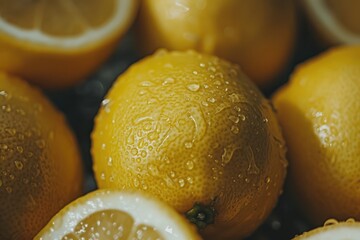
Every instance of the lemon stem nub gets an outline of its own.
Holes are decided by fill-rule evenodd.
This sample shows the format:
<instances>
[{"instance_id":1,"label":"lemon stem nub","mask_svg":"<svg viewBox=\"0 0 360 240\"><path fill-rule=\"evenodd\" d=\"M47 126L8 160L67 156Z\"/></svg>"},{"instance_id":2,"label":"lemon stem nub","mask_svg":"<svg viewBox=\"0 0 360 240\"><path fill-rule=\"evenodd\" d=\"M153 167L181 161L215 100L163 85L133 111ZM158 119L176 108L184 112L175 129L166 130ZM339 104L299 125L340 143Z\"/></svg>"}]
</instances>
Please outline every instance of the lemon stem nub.
<instances>
[{"instance_id":1,"label":"lemon stem nub","mask_svg":"<svg viewBox=\"0 0 360 240\"><path fill-rule=\"evenodd\" d=\"M188 220L196 225L198 229L203 229L210 224L214 223L215 216L216 214L215 210L212 206L208 206L200 203L195 203L192 209L189 210L185 215Z\"/></svg>"}]
</instances>

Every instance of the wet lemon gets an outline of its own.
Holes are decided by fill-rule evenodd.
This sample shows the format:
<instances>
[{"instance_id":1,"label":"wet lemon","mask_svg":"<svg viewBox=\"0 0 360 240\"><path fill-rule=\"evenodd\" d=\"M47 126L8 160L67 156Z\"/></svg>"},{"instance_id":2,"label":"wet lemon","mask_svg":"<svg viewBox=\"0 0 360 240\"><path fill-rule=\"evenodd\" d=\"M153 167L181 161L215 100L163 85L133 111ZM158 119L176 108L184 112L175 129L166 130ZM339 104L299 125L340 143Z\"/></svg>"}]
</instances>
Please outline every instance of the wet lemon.
<instances>
[{"instance_id":1,"label":"wet lemon","mask_svg":"<svg viewBox=\"0 0 360 240\"><path fill-rule=\"evenodd\" d=\"M208 238L221 239L246 236L254 230L266 217L274 206L281 191L286 169L284 142L271 106L251 81L240 71L239 67L216 57L191 52L171 52L161 51L137 63L119 77L106 97L96 118L94 130L92 134L93 145L92 150L96 180L100 188L138 189L159 197L183 213L202 230L202 234Z\"/></svg>"},{"instance_id":2,"label":"wet lemon","mask_svg":"<svg viewBox=\"0 0 360 240\"><path fill-rule=\"evenodd\" d=\"M42 87L51 88L62 88L71 86L79 83L96 70L114 50L119 40L125 33L134 19L138 4L138 0L108 0L104 1L88 0L60 0L44 1L40 0L24 1L16 1L0 0L0 69L17 75Z\"/></svg>"},{"instance_id":3,"label":"wet lemon","mask_svg":"<svg viewBox=\"0 0 360 240\"><path fill-rule=\"evenodd\" d=\"M175 210L159 200L139 192L128 192L113 190L96 190L76 200L71 203L58 213L34 239L36 240L71 239L118 239L175 240L200 240L194 227L189 224L184 217L179 215Z\"/></svg>"},{"instance_id":4,"label":"wet lemon","mask_svg":"<svg viewBox=\"0 0 360 240\"><path fill-rule=\"evenodd\" d=\"M327 218L335 218L341 220L345 220L352 217L360 219L360 195L359 182L360 162L359 158L360 152L359 144L360 124L359 112L360 108L360 46L335 48L298 66L291 78L289 83L277 92L274 97L274 101L283 130L285 139L289 149L288 154L290 165L290 174L291 190L295 193L296 199L306 215L313 223L322 224Z\"/></svg>"},{"instance_id":5,"label":"wet lemon","mask_svg":"<svg viewBox=\"0 0 360 240\"><path fill-rule=\"evenodd\" d=\"M213 54L238 64L249 77L261 87L267 87L271 85L277 76L286 66L293 48L296 30L294 1L289 0L183 0L143 0L139 12L137 28L139 35L139 47L145 53L152 53L159 48L164 48L175 50L195 49L201 52Z\"/></svg>"},{"instance_id":6,"label":"wet lemon","mask_svg":"<svg viewBox=\"0 0 360 240\"><path fill-rule=\"evenodd\" d=\"M360 239L360 223L352 219L348 219L348 220L343 222L339 222L333 219L330 219L325 222L324 226L319 227L294 238L292 240L325 240L329 239L336 240L355 240Z\"/></svg>"},{"instance_id":7,"label":"wet lemon","mask_svg":"<svg viewBox=\"0 0 360 240\"><path fill-rule=\"evenodd\" d=\"M23 80L0 73L0 239L31 239L49 220L53 215L69 202L81 194L83 176L80 156L74 136L67 125L62 114L56 110L40 91L31 87Z\"/></svg>"}]
</instances>

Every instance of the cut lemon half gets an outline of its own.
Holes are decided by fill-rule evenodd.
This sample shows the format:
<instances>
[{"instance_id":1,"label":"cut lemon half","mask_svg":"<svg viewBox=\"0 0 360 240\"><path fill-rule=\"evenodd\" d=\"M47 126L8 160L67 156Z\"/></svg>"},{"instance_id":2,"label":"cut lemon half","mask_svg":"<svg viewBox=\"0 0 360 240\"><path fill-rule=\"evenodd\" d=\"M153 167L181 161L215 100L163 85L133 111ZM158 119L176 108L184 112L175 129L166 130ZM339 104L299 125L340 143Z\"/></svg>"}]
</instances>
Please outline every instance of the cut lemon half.
<instances>
[{"instance_id":1,"label":"cut lemon half","mask_svg":"<svg viewBox=\"0 0 360 240\"><path fill-rule=\"evenodd\" d=\"M360 8L360 1L354 0L344 0L340 1L336 0L302 0L303 4L310 20L311 21L321 37L329 44L353 44L360 43L360 14L358 13Z\"/></svg>"},{"instance_id":2,"label":"cut lemon half","mask_svg":"<svg viewBox=\"0 0 360 240\"><path fill-rule=\"evenodd\" d=\"M75 84L86 77L90 73L94 71L112 52L119 40L124 34L134 19L138 1L130 0L107 0L103 1L89 0L35 0L31 1L21 0L14 1L0 0L0 69L19 75L43 87L52 88L66 87Z\"/></svg>"},{"instance_id":3,"label":"cut lemon half","mask_svg":"<svg viewBox=\"0 0 360 240\"><path fill-rule=\"evenodd\" d=\"M181 215L164 203L158 200L138 192L124 192L112 190L97 190L78 199L71 203L58 213L35 238L35 240L60 239L64 240L75 239L131 239L162 240L171 239L178 240L182 239L185 240L200 239L195 230Z\"/></svg>"},{"instance_id":4,"label":"cut lemon half","mask_svg":"<svg viewBox=\"0 0 360 240\"><path fill-rule=\"evenodd\" d=\"M345 222L338 222L334 219L330 219L325 222L324 226L305 233L299 236L294 238L293 240L356 240L360 239L360 222L356 222L352 219L350 219Z\"/></svg>"}]
</instances>

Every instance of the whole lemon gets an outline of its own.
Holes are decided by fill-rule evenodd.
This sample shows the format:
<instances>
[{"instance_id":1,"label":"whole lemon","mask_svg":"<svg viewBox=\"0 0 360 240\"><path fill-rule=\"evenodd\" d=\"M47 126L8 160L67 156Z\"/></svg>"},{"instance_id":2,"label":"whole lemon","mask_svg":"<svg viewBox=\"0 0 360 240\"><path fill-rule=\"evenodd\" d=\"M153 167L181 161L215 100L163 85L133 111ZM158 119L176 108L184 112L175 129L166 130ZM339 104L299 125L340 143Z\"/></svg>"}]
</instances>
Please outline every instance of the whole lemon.
<instances>
[{"instance_id":1,"label":"whole lemon","mask_svg":"<svg viewBox=\"0 0 360 240\"><path fill-rule=\"evenodd\" d=\"M289 83L277 92L274 97L274 101L289 150L290 174L289 178L295 198L308 218L315 224L322 224L327 218L335 218L342 221L351 217L360 218L360 191L359 184L360 162L360 144L359 140L360 130L360 80L360 46L346 46L332 49L298 66L291 78Z\"/></svg>"},{"instance_id":2,"label":"whole lemon","mask_svg":"<svg viewBox=\"0 0 360 240\"><path fill-rule=\"evenodd\" d=\"M164 48L175 50L195 49L201 52L213 54L238 64L251 79L261 87L269 87L280 73L286 66L293 48L296 30L295 11L293 0L190 0L143 0L139 12L137 28L140 49L145 53L150 53L159 48Z\"/></svg>"},{"instance_id":3,"label":"whole lemon","mask_svg":"<svg viewBox=\"0 0 360 240\"><path fill-rule=\"evenodd\" d=\"M186 52L167 52L163 50L135 64L127 71L119 77L104 100L96 119L95 126L92 136L93 143L92 150L96 180L100 188L139 189L153 194L187 215L190 220L202 228L202 234L208 238L221 239L244 237L252 232L267 216L274 206L281 191L286 170L285 149L282 135L273 111L269 103L255 86L240 70L238 66L213 56L200 54L192 51Z\"/></svg>"},{"instance_id":4,"label":"whole lemon","mask_svg":"<svg viewBox=\"0 0 360 240\"><path fill-rule=\"evenodd\" d=\"M81 160L76 141L63 116L45 97L42 93L22 80L0 72L0 239L31 239L42 229L55 213L72 200L80 195L82 191L82 177L83 179Z\"/></svg>"}]
</instances>

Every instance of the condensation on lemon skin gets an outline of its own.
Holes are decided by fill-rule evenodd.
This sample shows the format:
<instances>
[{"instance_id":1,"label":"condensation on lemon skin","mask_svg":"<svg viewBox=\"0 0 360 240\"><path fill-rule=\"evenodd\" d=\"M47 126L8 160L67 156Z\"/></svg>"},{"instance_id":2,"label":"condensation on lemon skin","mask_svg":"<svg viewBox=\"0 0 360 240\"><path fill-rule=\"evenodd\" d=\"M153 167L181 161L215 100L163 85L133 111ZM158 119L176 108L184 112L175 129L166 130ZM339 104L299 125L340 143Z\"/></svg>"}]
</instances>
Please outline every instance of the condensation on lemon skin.
<instances>
[{"instance_id":1,"label":"condensation on lemon skin","mask_svg":"<svg viewBox=\"0 0 360 240\"><path fill-rule=\"evenodd\" d=\"M55 180L60 178L58 171L62 174L61 182L68 183L69 177L65 175L78 173L81 178L80 159L78 155L73 156L74 146L68 145L75 142L68 133L61 114L54 110L41 93L19 79L0 73L0 193L1 204L0 211L0 239L6 239L15 235L22 239L34 236L60 208L79 193L81 189L81 179L79 183L75 182L72 187L58 187L63 184ZM61 134L69 143L62 144L68 149L69 154L63 153L59 154L54 146L58 147L59 138ZM68 168L66 173L62 172L63 166L68 166L70 160L80 169L74 170ZM57 163L61 156L68 158Z\"/></svg>"},{"instance_id":2,"label":"condensation on lemon skin","mask_svg":"<svg viewBox=\"0 0 360 240\"><path fill-rule=\"evenodd\" d=\"M284 143L273 112L267 101L236 65L223 61L218 58L198 54L192 51L184 52L169 52L162 50L154 55L133 66L123 75L117 81L106 97L111 104L108 110L103 106L97 118L93 139L94 167L100 187L116 186L120 188L146 190L162 198L183 212L189 210L197 200L208 204L215 200L220 220L233 219L242 207L252 209L247 212L249 219L261 220L268 214L281 191L286 165ZM109 158L114 160L111 168L106 166ZM252 212L255 208L257 212L256 217ZM110 181L110 176L114 177L115 181Z\"/></svg>"}]
</instances>

